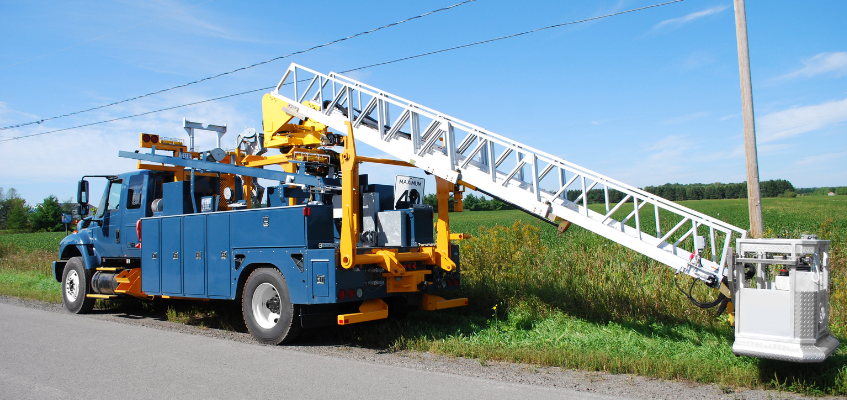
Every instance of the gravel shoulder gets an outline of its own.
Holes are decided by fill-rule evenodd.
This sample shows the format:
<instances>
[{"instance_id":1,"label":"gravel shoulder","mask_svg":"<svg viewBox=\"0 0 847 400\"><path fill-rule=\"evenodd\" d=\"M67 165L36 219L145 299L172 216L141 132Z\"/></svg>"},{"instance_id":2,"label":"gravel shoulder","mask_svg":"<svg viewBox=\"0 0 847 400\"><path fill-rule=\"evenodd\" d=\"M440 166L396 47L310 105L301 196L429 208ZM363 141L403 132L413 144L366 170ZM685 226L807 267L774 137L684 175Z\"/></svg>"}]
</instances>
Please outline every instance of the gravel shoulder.
<instances>
[{"instance_id":1,"label":"gravel shoulder","mask_svg":"<svg viewBox=\"0 0 847 400\"><path fill-rule=\"evenodd\" d=\"M354 360L373 364L486 379L499 382L534 385L557 388L565 388L581 392L620 397L647 399L801 399L806 397L784 392L730 388L682 381L671 381L628 375L618 375L600 372L588 372L513 363L486 361L411 351L394 352L350 346L340 343L321 343L314 340L287 346L291 350L316 355ZM197 327L168 321L160 315L139 313L129 314L123 311L102 310L80 317L96 319L124 324L142 326L160 330L246 343L256 346L264 346L255 342L249 334L244 333ZM36 309L56 313L67 313L61 305L21 299L12 297L0 296L0 302L11 305Z\"/></svg>"}]
</instances>

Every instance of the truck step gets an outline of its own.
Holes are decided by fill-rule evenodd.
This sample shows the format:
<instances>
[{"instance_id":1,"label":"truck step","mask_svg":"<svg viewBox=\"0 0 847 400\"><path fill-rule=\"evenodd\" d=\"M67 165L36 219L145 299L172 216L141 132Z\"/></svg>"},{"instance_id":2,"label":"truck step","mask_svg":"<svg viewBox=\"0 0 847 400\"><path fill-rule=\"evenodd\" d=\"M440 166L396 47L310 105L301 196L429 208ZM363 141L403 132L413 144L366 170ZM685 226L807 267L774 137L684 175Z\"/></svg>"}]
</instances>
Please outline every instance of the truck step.
<instances>
[{"instance_id":1,"label":"truck step","mask_svg":"<svg viewBox=\"0 0 847 400\"><path fill-rule=\"evenodd\" d=\"M123 270L120 274L116 276L115 281L119 284L115 290L116 293L125 294L141 298L147 298L141 291L141 268L135 268L128 270Z\"/></svg>"},{"instance_id":2,"label":"truck step","mask_svg":"<svg viewBox=\"0 0 847 400\"><path fill-rule=\"evenodd\" d=\"M468 305L468 298L460 298L448 300L438 296L426 294L423 294L422 303L420 309L428 311L432 311L463 306Z\"/></svg>"},{"instance_id":3,"label":"truck step","mask_svg":"<svg viewBox=\"0 0 847 400\"><path fill-rule=\"evenodd\" d=\"M87 294L86 297L89 298L104 299L108 299L117 297L117 295L94 294Z\"/></svg>"},{"instance_id":4,"label":"truck step","mask_svg":"<svg viewBox=\"0 0 847 400\"><path fill-rule=\"evenodd\" d=\"M381 319L386 319L388 316L388 306L382 299L373 299L369 300L365 300L359 308L360 312L358 313L344 314L338 315L338 325L345 325Z\"/></svg>"}]
</instances>

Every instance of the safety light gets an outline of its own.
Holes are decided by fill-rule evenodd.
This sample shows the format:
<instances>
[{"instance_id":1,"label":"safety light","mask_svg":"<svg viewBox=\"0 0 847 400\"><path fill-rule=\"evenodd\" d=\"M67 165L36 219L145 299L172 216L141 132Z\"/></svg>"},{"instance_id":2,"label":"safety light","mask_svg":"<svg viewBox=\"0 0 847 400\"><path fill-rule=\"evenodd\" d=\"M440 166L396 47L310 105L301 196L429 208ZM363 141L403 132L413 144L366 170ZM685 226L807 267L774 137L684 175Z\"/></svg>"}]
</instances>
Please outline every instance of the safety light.
<instances>
[{"instance_id":1,"label":"safety light","mask_svg":"<svg viewBox=\"0 0 847 400\"><path fill-rule=\"evenodd\" d=\"M346 291L343 289L341 289L338 294L338 299L343 301L346 295Z\"/></svg>"},{"instance_id":2,"label":"safety light","mask_svg":"<svg viewBox=\"0 0 847 400\"><path fill-rule=\"evenodd\" d=\"M150 142L150 135L145 133L146 134L142 134L142 141L146 143Z\"/></svg>"},{"instance_id":3,"label":"safety light","mask_svg":"<svg viewBox=\"0 0 847 400\"><path fill-rule=\"evenodd\" d=\"M347 292L347 297L352 299L355 295L355 293L353 289L349 289Z\"/></svg>"},{"instance_id":4,"label":"safety light","mask_svg":"<svg viewBox=\"0 0 847 400\"><path fill-rule=\"evenodd\" d=\"M303 215L307 217L310 216L311 211L309 207L304 207L303 210Z\"/></svg>"}]
</instances>

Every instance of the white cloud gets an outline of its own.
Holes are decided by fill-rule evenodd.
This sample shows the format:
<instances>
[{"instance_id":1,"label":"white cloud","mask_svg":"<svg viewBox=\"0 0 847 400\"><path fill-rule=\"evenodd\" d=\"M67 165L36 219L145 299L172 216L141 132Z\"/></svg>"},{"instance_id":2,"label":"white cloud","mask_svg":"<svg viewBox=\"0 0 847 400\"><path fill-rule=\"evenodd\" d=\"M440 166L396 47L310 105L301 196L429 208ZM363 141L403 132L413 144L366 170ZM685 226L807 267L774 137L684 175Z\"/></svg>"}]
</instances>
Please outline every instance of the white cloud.
<instances>
[{"instance_id":1,"label":"white cloud","mask_svg":"<svg viewBox=\"0 0 847 400\"><path fill-rule=\"evenodd\" d=\"M707 162L719 160L728 160L742 158L745 156L744 145L737 145L735 147L723 150L719 150L711 153L703 153L697 155L697 159L701 160L705 160ZM738 140L740 143L742 140L741 135L739 135Z\"/></svg>"},{"instance_id":2,"label":"white cloud","mask_svg":"<svg viewBox=\"0 0 847 400\"><path fill-rule=\"evenodd\" d=\"M235 30L232 26L242 26L238 24L231 24L227 26L222 22L232 17L218 11L215 4L205 5L211 1L204 2L200 1L196 2L194 6L185 7L177 1L167 0L159 0L157 1L136 3L137 5L145 9L151 10L152 14L162 15L149 22L158 21L160 28L189 32L195 35L235 41L260 43L267 41L247 35ZM250 31L243 28L242 31ZM158 20L165 19L163 22Z\"/></svg>"},{"instance_id":3,"label":"white cloud","mask_svg":"<svg viewBox=\"0 0 847 400\"><path fill-rule=\"evenodd\" d=\"M0 124L5 125L19 123L23 122L23 120L32 120L38 118L36 115L19 111L9 108L8 104L4 102L0 101Z\"/></svg>"},{"instance_id":4,"label":"white cloud","mask_svg":"<svg viewBox=\"0 0 847 400\"><path fill-rule=\"evenodd\" d=\"M728 6L718 6L696 12L691 13L682 17L665 20L655 25L651 30L668 29L676 29L688 23L697 19L717 14L730 7Z\"/></svg>"},{"instance_id":5,"label":"white cloud","mask_svg":"<svg viewBox=\"0 0 847 400\"><path fill-rule=\"evenodd\" d=\"M228 124L229 131L222 141L223 148L232 148L236 135L247 125L261 128L261 121L250 118L225 101L207 103L114 122L61 132L0 143L0 150L5 154L17 154L23 156L37 154L37 162L28 163L23 168L19 157L0 157L0 182L9 185L31 182L71 182L85 174L121 173L135 169L135 161L117 157L120 150L132 151L138 148L138 135L143 132L184 139L188 142L187 135L182 127L182 118L207 124ZM84 122L105 120L119 116L135 114L157 108L164 104L183 104L202 99L204 95L184 95L170 94L157 101L149 100L114 107L107 111L90 114ZM51 131L52 126L35 125L8 131L0 131L0 140ZM216 135L211 132L201 131L196 134L196 145L198 149L205 150L215 147ZM61 125L70 126L78 124L67 121Z\"/></svg>"},{"instance_id":6,"label":"white cloud","mask_svg":"<svg viewBox=\"0 0 847 400\"><path fill-rule=\"evenodd\" d=\"M804 67L791 73L784 75L780 78L810 77L821 74L832 73L839 77L847 74L847 52L826 52L818 54L811 58L803 60Z\"/></svg>"},{"instance_id":7,"label":"white cloud","mask_svg":"<svg viewBox=\"0 0 847 400\"><path fill-rule=\"evenodd\" d=\"M757 155L778 155L789 151L796 150L796 146L792 144L780 143L769 143L765 144L757 143ZM744 156L744 152L742 151L741 155ZM741 135L743 136L743 132Z\"/></svg>"},{"instance_id":8,"label":"white cloud","mask_svg":"<svg viewBox=\"0 0 847 400\"><path fill-rule=\"evenodd\" d=\"M684 135L669 135L655 142L644 147L637 159L633 159L624 169L618 168L619 172L610 175L623 182L636 185L646 185L670 182L685 182L692 174L696 173L696 168L689 158L697 152L700 147L691 136Z\"/></svg>"},{"instance_id":9,"label":"white cloud","mask_svg":"<svg viewBox=\"0 0 847 400\"><path fill-rule=\"evenodd\" d=\"M685 147L690 144L690 137L687 135L668 135L652 145L646 148L649 150L654 150L660 153L670 151L677 151L680 149ZM652 158L656 158L657 156L653 154Z\"/></svg>"},{"instance_id":10,"label":"white cloud","mask_svg":"<svg viewBox=\"0 0 847 400\"><path fill-rule=\"evenodd\" d=\"M796 107L771 113L757 119L757 141L763 143L783 139L804 133L809 132L847 121L847 98L811 106Z\"/></svg>"},{"instance_id":11,"label":"white cloud","mask_svg":"<svg viewBox=\"0 0 847 400\"><path fill-rule=\"evenodd\" d=\"M795 165L811 165L816 164L823 163L830 160L841 159L847 158L847 152L838 152L834 153L819 154L813 155L799 159L794 162Z\"/></svg>"},{"instance_id":12,"label":"white cloud","mask_svg":"<svg viewBox=\"0 0 847 400\"><path fill-rule=\"evenodd\" d=\"M715 60L713 56L706 52L698 51L691 54L686 58L682 62L682 67L688 70L695 69L705 65L715 64Z\"/></svg>"}]
</instances>

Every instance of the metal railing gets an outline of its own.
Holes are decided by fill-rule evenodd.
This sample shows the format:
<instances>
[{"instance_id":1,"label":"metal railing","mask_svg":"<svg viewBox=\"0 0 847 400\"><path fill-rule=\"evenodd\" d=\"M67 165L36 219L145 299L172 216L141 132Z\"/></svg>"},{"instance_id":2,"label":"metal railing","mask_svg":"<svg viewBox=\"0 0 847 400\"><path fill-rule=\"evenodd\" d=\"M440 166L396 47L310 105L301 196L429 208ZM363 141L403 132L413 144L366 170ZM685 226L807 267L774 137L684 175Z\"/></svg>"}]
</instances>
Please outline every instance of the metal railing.
<instances>
[{"instance_id":1,"label":"metal railing","mask_svg":"<svg viewBox=\"0 0 847 400\"><path fill-rule=\"evenodd\" d=\"M349 78L334 73L323 74L292 63L272 94L289 103L288 111L320 122L338 131L346 132L345 121L352 122L356 139L449 181L466 183L487 194L508 202L551 222L564 219L639 252L684 273L706 281L718 281L727 274L728 253L733 239L746 237L746 231L715 218L698 212L477 126ZM694 256L694 236L704 236L707 244L702 258ZM589 206L589 197L601 194L603 199ZM317 105L318 111L303 105L307 101Z\"/></svg>"}]
</instances>

